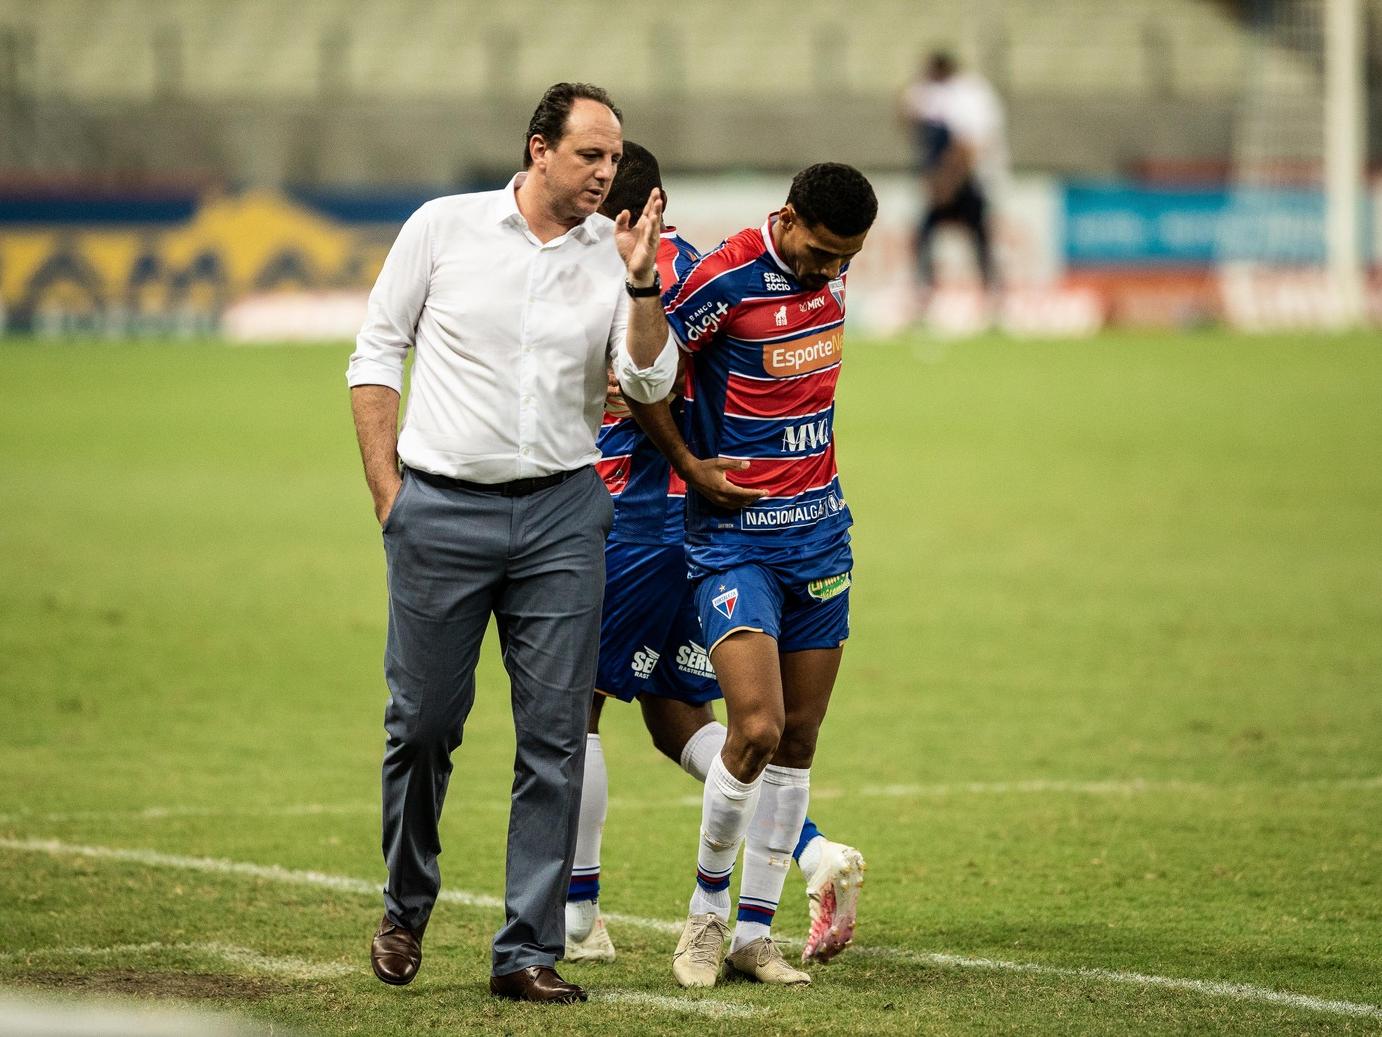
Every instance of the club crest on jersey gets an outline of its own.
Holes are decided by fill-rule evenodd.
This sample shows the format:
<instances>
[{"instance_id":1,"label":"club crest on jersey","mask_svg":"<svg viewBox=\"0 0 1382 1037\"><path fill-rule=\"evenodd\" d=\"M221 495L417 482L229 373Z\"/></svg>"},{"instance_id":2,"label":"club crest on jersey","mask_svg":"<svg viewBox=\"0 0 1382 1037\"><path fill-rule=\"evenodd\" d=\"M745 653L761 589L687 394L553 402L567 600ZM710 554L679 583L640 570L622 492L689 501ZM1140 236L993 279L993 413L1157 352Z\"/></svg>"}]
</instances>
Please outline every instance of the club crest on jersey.
<instances>
[{"instance_id":1,"label":"club crest on jersey","mask_svg":"<svg viewBox=\"0 0 1382 1037\"><path fill-rule=\"evenodd\" d=\"M763 275L764 289L772 291L792 291L791 283L782 275L774 271L765 271Z\"/></svg>"},{"instance_id":2,"label":"club crest on jersey","mask_svg":"<svg viewBox=\"0 0 1382 1037\"><path fill-rule=\"evenodd\" d=\"M830 281L828 285L829 290L838 307L843 310L844 304L844 278L835 278Z\"/></svg>"},{"instance_id":3,"label":"club crest on jersey","mask_svg":"<svg viewBox=\"0 0 1382 1037\"><path fill-rule=\"evenodd\" d=\"M712 606L727 619L732 619L739 593L737 588L732 588L712 599Z\"/></svg>"}]
</instances>

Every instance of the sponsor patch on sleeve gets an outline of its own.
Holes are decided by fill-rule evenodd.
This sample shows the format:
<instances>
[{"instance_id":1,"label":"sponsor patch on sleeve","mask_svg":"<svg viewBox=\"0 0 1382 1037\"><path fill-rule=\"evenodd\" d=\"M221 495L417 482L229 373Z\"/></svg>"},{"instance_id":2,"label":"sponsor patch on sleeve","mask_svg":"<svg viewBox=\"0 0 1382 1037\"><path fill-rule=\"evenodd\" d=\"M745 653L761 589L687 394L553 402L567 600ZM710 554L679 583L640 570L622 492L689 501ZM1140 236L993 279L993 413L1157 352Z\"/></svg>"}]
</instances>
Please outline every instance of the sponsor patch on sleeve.
<instances>
[{"instance_id":1,"label":"sponsor patch on sleeve","mask_svg":"<svg viewBox=\"0 0 1382 1037\"><path fill-rule=\"evenodd\" d=\"M836 575L811 581L808 585L808 594L817 600L823 601L831 599L851 587L851 571Z\"/></svg>"}]
</instances>

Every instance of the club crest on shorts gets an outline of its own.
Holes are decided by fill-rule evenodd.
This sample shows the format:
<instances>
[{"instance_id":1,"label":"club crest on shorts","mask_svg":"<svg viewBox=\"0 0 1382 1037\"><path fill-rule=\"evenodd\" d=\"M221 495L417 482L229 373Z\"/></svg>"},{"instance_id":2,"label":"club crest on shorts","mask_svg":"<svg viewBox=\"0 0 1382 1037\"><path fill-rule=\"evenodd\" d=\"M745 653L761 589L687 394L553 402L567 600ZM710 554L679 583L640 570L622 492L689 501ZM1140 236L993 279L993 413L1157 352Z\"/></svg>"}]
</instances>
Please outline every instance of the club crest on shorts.
<instances>
[{"instance_id":1,"label":"club crest on shorts","mask_svg":"<svg viewBox=\"0 0 1382 1037\"><path fill-rule=\"evenodd\" d=\"M732 619L739 593L736 587L722 593L712 599L712 606L727 619Z\"/></svg>"}]
</instances>

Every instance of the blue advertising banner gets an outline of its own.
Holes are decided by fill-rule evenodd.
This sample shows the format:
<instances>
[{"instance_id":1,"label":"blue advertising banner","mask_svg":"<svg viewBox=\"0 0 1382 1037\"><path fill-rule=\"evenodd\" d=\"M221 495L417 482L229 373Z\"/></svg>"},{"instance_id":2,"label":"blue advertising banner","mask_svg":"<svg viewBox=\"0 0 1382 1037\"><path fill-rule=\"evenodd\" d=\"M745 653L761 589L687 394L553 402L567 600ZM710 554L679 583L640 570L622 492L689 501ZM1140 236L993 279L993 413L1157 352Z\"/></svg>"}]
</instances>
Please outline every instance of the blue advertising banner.
<instances>
[{"instance_id":1,"label":"blue advertising banner","mask_svg":"<svg viewBox=\"0 0 1382 1037\"><path fill-rule=\"evenodd\" d=\"M1069 267L1134 266L1201 267L1236 261L1289 265L1315 265L1325 262L1324 199L1320 192L1306 189L1242 187L1176 190L1146 188L1120 183L1066 183L1063 194L1064 252Z\"/></svg>"}]
</instances>

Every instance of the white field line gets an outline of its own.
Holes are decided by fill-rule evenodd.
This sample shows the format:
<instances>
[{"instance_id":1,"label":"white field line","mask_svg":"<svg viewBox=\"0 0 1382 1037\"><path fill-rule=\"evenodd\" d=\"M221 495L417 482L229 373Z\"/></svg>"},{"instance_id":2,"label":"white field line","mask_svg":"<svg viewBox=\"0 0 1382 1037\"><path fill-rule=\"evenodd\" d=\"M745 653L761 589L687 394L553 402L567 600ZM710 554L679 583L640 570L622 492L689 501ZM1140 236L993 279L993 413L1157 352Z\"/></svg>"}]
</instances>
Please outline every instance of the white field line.
<instances>
[{"instance_id":1,"label":"white field line","mask_svg":"<svg viewBox=\"0 0 1382 1037\"><path fill-rule=\"evenodd\" d=\"M1012 781L874 785L848 790L830 787L811 788L812 800L854 798L902 798L906 799L1045 794L1065 794L1103 796L1126 796L1163 792L1196 792L1209 794L1242 791L1260 791L1268 786L1245 784L1216 785L1202 782L1139 779L1090 781L1046 779ZM1349 791L1382 789L1382 775L1356 778L1308 780L1277 787L1289 791ZM683 796L670 801L611 798L610 807L665 807L669 805L700 807L703 801L701 796Z\"/></svg>"},{"instance_id":2,"label":"white field line","mask_svg":"<svg viewBox=\"0 0 1382 1037\"><path fill-rule=\"evenodd\" d=\"M598 1003L623 1003L669 1011L710 1017L739 1019L751 1017L758 1012L753 1007L732 1002L701 999L679 998L650 994L643 991L614 990L594 990L590 996L591 1001Z\"/></svg>"},{"instance_id":3,"label":"white field line","mask_svg":"<svg viewBox=\"0 0 1382 1037\"><path fill-rule=\"evenodd\" d=\"M361 970L342 963L321 963L290 956L269 956L249 948L218 942L191 942L165 943L155 942L98 947L88 946L51 947L19 952L0 952L0 963L13 961L117 959L124 962L134 959L172 955L191 955L218 959L251 971L300 979L314 979L344 976ZM619 1002L714 1018L746 1018L757 1013L752 1007L713 999L686 1000L636 991L614 989L596 991L591 998L598 1002Z\"/></svg>"},{"instance_id":4,"label":"white field line","mask_svg":"<svg viewBox=\"0 0 1382 1037\"><path fill-rule=\"evenodd\" d=\"M858 947L854 953L931 966L1086 979L1129 985L1191 992L1205 996L1286 1006L1329 1014L1382 1020L1382 1006L1322 998L1242 984L1151 975L1110 969L1075 968L923 952L887 947ZM298 886L320 887L353 894L378 896L382 890L376 884L356 878L213 858L180 856L155 851L69 844L54 840L0 838L0 849L54 856L82 857L222 874L240 875ZM438 899L442 901L491 909L503 907L500 898L454 890L442 890ZM666 932L680 932L681 923L612 913L605 917L618 923Z\"/></svg>"},{"instance_id":5,"label":"white field line","mask_svg":"<svg viewBox=\"0 0 1382 1037\"><path fill-rule=\"evenodd\" d=\"M317 803L291 804L275 807L238 808L183 806L156 806L116 811L77 811L46 813L12 813L0 814L0 824L31 823L62 823L88 821L108 821L174 820L184 818L227 817L237 816L252 817L285 816L290 817L361 814L378 813L381 805L375 803L321 804Z\"/></svg>"},{"instance_id":6,"label":"white field line","mask_svg":"<svg viewBox=\"0 0 1382 1037\"><path fill-rule=\"evenodd\" d=\"M113 958L121 960L173 954L192 955L218 959L251 971L302 979L314 979L341 976L360 971L342 963L319 963L296 957L269 956L249 948L218 942L186 942L172 943L151 942L100 947L78 946L42 948L29 951L0 953L0 962L40 959L92 959Z\"/></svg>"},{"instance_id":7,"label":"white field line","mask_svg":"<svg viewBox=\"0 0 1382 1037\"><path fill-rule=\"evenodd\" d=\"M851 797L876 798L933 798L1035 794L1064 794L1106 796L1122 796L1161 792L1191 792L1214 793L1261 790L1270 786L1254 785L1217 785L1188 781L1142 779L1090 781L1050 779L1035 779L1003 782L969 782L926 784L897 784L866 786L852 790L826 786L811 789L812 799L829 800ZM61 823L88 821L152 821L183 818L242 817L254 818L359 815L375 815L380 809L378 802L335 804L307 803L271 807L239 808L179 806L153 806L130 810L0 814L0 824ZM1349 791L1382 790L1382 776L1308 780L1278 787L1290 791ZM700 794L662 799L611 796L609 806L616 809L664 809L671 806L699 808L703 803ZM508 810L508 801L484 801L495 809Z\"/></svg>"},{"instance_id":8,"label":"white field line","mask_svg":"<svg viewBox=\"0 0 1382 1037\"><path fill-rule=\"evenodd\" d=\"M1174 990L1230 999L1278 1005L1336 1015L1382 1019L1382 1006L1321 998L1241 984L1170 977L1093 967L1062 967L887 948L861 947L854 950L864 955L909 960L921 965L1094 980L1132 986Z\"/></svg>"},{"instance_id":9,"label":"white field line","mask_svg":"<svg viewBox=\"0 0 1382 1037\"><path fill-rule=\"evenodd\" d=\"M0 849L44 853L55 856L75 856L140 864L148 866L244 876L289 885L332 889L340 892L371 896L382 896L382 885L356 878L309 871L294 871L274 865L264 865L220 859L167 854L156 851L67 844L56 840L0 838ZM439 900L488 909L503 907L501 898L453 890L442 890Z\"/></svg>"}]
</instances>

